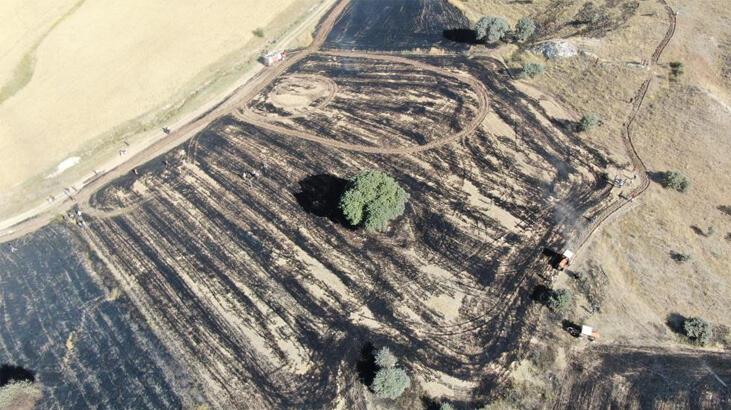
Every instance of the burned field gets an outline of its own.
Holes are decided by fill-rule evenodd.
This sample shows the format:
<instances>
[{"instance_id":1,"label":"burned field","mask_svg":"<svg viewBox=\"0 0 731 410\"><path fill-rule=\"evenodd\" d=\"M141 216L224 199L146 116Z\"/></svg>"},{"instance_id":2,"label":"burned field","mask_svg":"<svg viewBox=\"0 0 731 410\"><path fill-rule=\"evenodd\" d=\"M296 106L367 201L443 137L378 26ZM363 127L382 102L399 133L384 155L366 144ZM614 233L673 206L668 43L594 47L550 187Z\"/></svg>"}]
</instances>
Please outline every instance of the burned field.
<instances>
[{"instance_id":1,"label":"burned field","mask_svg":"<svg viewBox=\"0 0 731 410\"><path fill-rule=\"evenodd\" d=\"M408 123L394 127L386 116L379 124L376 111L378 106L409 106L414 98L437 99L437 93L409 86L413 73L395 62L389 76L392 88L400 84L413 91L373 94L370 106L348 92L333 97L336 109L312 99L316 107L301 115L301 122L316 130L325 129L323 111L359 112L373 122L354 122L348 135L368 135L363 124L374 124L390 131L389 145L425 148L412 154L358 152L307 139L306 133L285 135L266 129L281 119L268 117L264 128L248 123L237 114L219 119L182 149L167 154L98 192L92 199L84 235L169 350L189 366L194 378L206 386L207 401L220 405L295 406L317 407L335 401L360 381L356 363L367 343L391 345L428 395L478 402L487 398L532 331L530 293L547 267L540 255L544 246L560 240L568 208L580 213L600 205L606 191L598 171L605 166L598 154L561 130L542 114L539 104L511 87L495 61L472 61L455 57L422 57L431 65L460 72L481 82L490 99L489 108L472 134L431 146L416 145ZM335 207L347 179L362 169L380 169L394 176L412 196L406 213L385 234L370 234L345 226ZM350 59L331 61L319 54L313 64L343 65L361 73L374 64ZM470 98L474 91L464 90L463 97L443 94L443 107ZM313 88L304 86L289 91L306 93ZM378 62L380 72L388 72L387 64ZM346 81L342 77L333 79L339 86Z\"/></svg>"},{"instance_id":2,"label":"burned field","mask_svg":"<svg viewBox=\"0 0 731 410\"><path fill-rule=\"evenodd\" d=\"M445 47L457 47L457 44L446 41L443 35L444 30L461 29L469 26L469 22L461 12L447 1L437 0L400 0L396 1L352 1L345 10L325 42L325 47L331 49L345 49L391 51L410 50L418 48Z\"/></svg>"},{"instance_id":3,"label":"burned field","mask_svg":"<svg viewBox=\"0 0 731 410\"><path fill-rule=\"evenodd\" d=\"M332 52L314 56L300 63L277 81L242 111L244 120L260 121L265 120L276 126L295 131L306 132L314 138L323 138L352 145L382 148L424 145L463 130L470 122L479 123L486 108L486 93L482 87L476 90L460 78L440 68L419 61L387 56L375 57ZM293 84L312 84L308 90L293 89Z\"/></svg>"},{"instance_id":4,"label":"burned field","mask_svg":"<svg viewBox=\"0 0 731 410\"><path fill-rule=\"evenodd\" d=\"M0 329L0 362L25 369L43 388L43 399L37 404L42 408L77 408L100 407L168 408L180 406L180 400L171 384L184 385L186 378L158 340L144 325L138 313L106 273L106 268L93 254L75 230L59 225L53 225L10 244L0 244L0 311L4 320ZM94 279L106 278L106 283Z\"/></svg>"},{"instance_id":5,"label":"burned field","mask_svg":"<svg viewBox=\"0 0 731 410\"><path fill-rule=\"evenodd\" d=\"M610 163L571 131L570 119L552 117L537 100L515 88L499 62L486 57L381 54L334 50L358 43L368 50L383 46L370 42L370 30L397 30L387 16L359 21L352 16L377 2L353 2L326 41L330 51L311 50L229 114L218 119L184 145L161 156L94 193L89 202L78 204L84 223L63 228L64 235L80 238L77 252L91 256L102 268L95 275L112 282L142 317L129 319L154 336L194 382L180 382L169 369L160 377L176 395L170 403L208 403L217 408L358 407L366 400L363 387L373 376L361 356L367 346L390 345L415 379L411 397L445 398L468 404L485 403L504 382L508 366L519 357L534 328L538 308L529 298L536 286L545 282L550 269L541 254L546 246L561 246L582 228L580 215L593 215L604 207L610 189L601 174ZM336 204L349 178L365 169L379 169L393 176L411 196L405 213L383 234L346 226ZM463 24L442 1L404 1L400 10L414 17L413 33L421 32L422 16L437 13L457 25ZM41 234L38 244L15 242L38 250L53 243ZM27 261L9 257L19 275ZM439 33L453 23L439 22Z\"/></svg>"}]
</instances>

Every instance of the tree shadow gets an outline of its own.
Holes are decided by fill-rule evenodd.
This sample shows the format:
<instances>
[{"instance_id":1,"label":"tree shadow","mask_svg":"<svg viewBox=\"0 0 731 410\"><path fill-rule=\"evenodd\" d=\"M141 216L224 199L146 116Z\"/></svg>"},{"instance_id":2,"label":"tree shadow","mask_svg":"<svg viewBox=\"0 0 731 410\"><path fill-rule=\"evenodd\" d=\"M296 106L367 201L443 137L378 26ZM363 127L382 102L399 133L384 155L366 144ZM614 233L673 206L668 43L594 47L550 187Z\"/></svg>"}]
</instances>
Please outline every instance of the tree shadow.
<instances>
[{"instance_id":1,"label":"tree shadow","mask_svg":"<svg viewBox=\"0 0 731 410\"><path fill-rule=\"evenodd\" d=\"M369 386L373 383L378 367L375 362L375 356L374 354L375 350L374 346L371 342L367 342L361 350L361 356L356 365L356 367L360 380L364 385Z\"/></svg>"},{"instance_id":2,"label":"tree shadow","mask_svg":"<svg viewBox=\"0 0 731 410\"><path fill-rule=\"evenodd\" d=\"M683 325L687 318L683 315L676 312L668 314L666 318L666 324L671 331L677 334L682 335L686 335L684 330Z\"/></svg>"},{"instance_id":3,"label":"tree shadow","mask_svg":"<svg viewBox=\"0 0 731 410\"><path fill-rule=\"evenodd\" d=\"M538 303L545 304L546 300L547 300L549 295L550 295L551 289L542 284L535 287L531 295L531 300Z\"/></svg>"},{"instance_id":4,"label":"tree shadow","mask_svg":"<svg viewBox=\"0 0 731 410\"><path fill-rule=\"evenodd\" d=\"M422 406L424 410L439 410L441 403L433 398L426 396L422 396L421 399Z\"/></svg>"},{"instance_id":5,"label":"tree shadow","mask_svg":"<svg viewBox=\"0 0 731 410\"><path fill-rule=\"evenodd\" d=\"M334 222L350 229L356 229L348 223L339 207L339 202L342 195L345 191L349 182L348 180L328 174L321 174L306 177L299 182L300 188L300 192L293 194L299 205L307 212L319 217L325 217Z\"/></svg>"},{"instance_id":6,"label":"tree shadow","mask_svg":"<svg viewBox=\"0 0 731 410\"><path fill-rule=\"evenodd\" d=\"M648 171L647 174L648 178L652 181L661 185L663 185L665 180L666 174L666 172L660 171Z\"/></svg>"},{"instance_id":7,"label":"tree shadow","mask_svg":"<svg viewBox=\"0 0 731 410\"><path fill-rule=\"evenodd\" d=\"M28 369L22 367L9 364L3 364L0 368L0 387L4 386L10 382L19 381L24 381L35 382L35 372Z\"/></svg>"},{"instance_id":8,"label":"tree shadow","mask_svg":"<svg viewBox=\"0 0 731 410\"><path fill-rule=\"evenodd\" d=\"M443 36L448 40L459 43L466 44L479 44L482 42L478 41L476 32L471 29L462 28L458 29L448 29L443 31Z\"/></svg>"}]
</instances>

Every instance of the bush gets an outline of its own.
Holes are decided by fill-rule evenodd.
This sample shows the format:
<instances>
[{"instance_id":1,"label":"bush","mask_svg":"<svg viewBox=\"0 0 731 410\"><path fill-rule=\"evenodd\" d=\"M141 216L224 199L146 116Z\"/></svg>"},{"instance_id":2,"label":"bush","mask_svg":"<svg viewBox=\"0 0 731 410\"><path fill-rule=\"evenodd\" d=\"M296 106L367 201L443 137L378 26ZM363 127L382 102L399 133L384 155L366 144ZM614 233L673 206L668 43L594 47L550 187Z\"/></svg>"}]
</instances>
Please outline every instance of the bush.
<instances>
[{"instance_id":1,"label":"bush","mask_svg":"<svg viewBox=\"0 0 731 410\"><path fill-rule=\"evenodd\" d=\"M684 66L682 62L679 62L675 61L677 62L672 62L669 64L671 69L671 75L674 79L678 77L684 73Z\"/></svg>"},{"instance_id":2,"label":"bush","mask_svg":"<svg viewBox=\"0 0 731 410\"><path fill-rule=\"evenodd\" d=\"M351 182L340 200L339 206L348 222L354 226L363 223L368 231L376 231L385 229L389 221L403 214L409 196L391 176L379 171L365 171L355 177Z\"/></svg>"},{"instance_id":3,"label":"bush","mask_svg":"<svg viewBox=\"0 0 731 410\"><path fill-rule=\"evenodd\" d=\"M264 30L262 28L258 28L254 30L252 32L256 37L263 38L265 34Z\"/></svg>"},{"instance_id":4,"label":"bush","mask_svg":"<svg viewBox=\"0 0 731 410\"><path fill-rule=\"evenodd\" d=\"M579 123L579 131L587 131L593 128L599 124L600 120L597 114L590 113L583 116Z\"/></svg>"},{"instance_id":5,"label":"bush","mask_svg":"<svg viewBox=\"0 0 731 410\"><path fill-rule=\"evenodd\" d=\"M524 42L530 38L534 34L536 27L535 23L532 19L527 17L522 17L524 18L519 19L516 25L515 30L515 36L516 40L520 42Z\"/></svg>"},{"instance_id":6,"label":"bush","mask_svg":"<svg viewBox=\"0 0 731 410\"><path fill-rule=\"evenodd\" d=\"M690 340L692 342L701 346L709 343L712 336L712 328L710 323L699 317L695 317L693 318L689 318L684 321L683 326L686 335Z\"/></svg>"},{"instance_id":7,"label":"bush","mask_svg":"<svg viewBox=\"0 0 731 410\"><path fill-rule=\"evenodd\" d=\"M544 65L539 63L525 63L523 66L521 76L526 77L533 78L544 73Z\"/></svg>"},{"instance_id":8,"label":"bush","mask_svg":"<svg viewBox=\"0 0 731 410\"><path fill-rule=\"evenodd\" d=\"M686 192L690 185L689 179L678 171L666 171L662 177L661 184L664 188L669 189L673 189L677 191L682 193Z\"/></svg>"},{"instance_id":9,"label":"bush","mask_svg":"<svg viewBox=\"0 0 731 410\"><path fill-rule=\"evenodd\" d=\"M451 404L447 402L445 402L440 405L439 410L455 410L454 406Z\"/></svg>"},{"instance_id":10,"label":"bush","mask_svg":"<svg viewBox=\"0 0 731 410\"><path fill-rule=\"evenodd\" d=\"M679 263L684 263L690 260L691 256L690 255L672 251L670 254L671 258L675 261Z\"/></svg>"},{"instance_id":11,"label":"bush","mask_svg":"<svg viewBox=\"0 0 731 410\"><path fill-rule=\"evenodd\" d=\"M572 296L569 290L565 289L559 289L557 290L551 291L547 298L546 302L546 306L551 310L555 312L563 312L568 309L572 302Z\"/></svg>"},{"instance_id":12,"label":"bush","mask_svg":"<svg viewBox=\"0 0 731 410\"><path fill-rule=\"evenodd\" d=\"M388 347L384 347L379 350L375 356L375 361L377 365L381 368L390 368L394 367L397 363L397 359L395 355L391 351Z\"/></svg>"},{"instance_id":13,"label":"bush","mask_svg":"<svg viewBox=\"0 0 731 410\"><path fill-rule=\"evenodd\" d=\"M486 43L494 43L502 39L509 30L509 26L507 22L504 18L500 17L486 16L488 17L482 17L475 25L476 38Z\"/></svg>"},{"instance_id":14,"label":"bush","mask_svg":"<svg viewBox=\"0 0 731 410\"><path fill-rule=\"evenodd\" d=\"M394 367L390 368L382 368L377 372L372 384L372 388L377 397L382 398L393 399L398 398L411 383L410 378L403 369Z\"/></svg>"}]
</instances>

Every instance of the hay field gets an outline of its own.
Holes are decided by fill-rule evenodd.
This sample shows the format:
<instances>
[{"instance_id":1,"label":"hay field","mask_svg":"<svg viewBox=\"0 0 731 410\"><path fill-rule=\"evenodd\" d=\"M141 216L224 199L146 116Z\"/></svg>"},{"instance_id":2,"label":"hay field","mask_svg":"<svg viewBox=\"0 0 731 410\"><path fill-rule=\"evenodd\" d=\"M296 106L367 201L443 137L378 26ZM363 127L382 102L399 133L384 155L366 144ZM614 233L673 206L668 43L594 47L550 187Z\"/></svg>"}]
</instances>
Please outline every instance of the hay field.
<instances>
[{"instance_id":1,"label":"hay field","mask_svg":"<svg viewBox=\"0 0 731 410\"><path fill-rule=\"evenodd\" d=\"M83 168L88 172L101 151L108 155L117 149L108 147L152 128L151 124L172 119L184 102L199 95L203 86L209 87L223 73L240 70L258 54L267 41L294 23L296 19L317 4L317 0L261 0L239 1L229 0L189 2L131 0L111 2L95 0L76 0L28 2L11 0L0 3L0 35L4 40L0 46L0 151L3 155L0 164L0 214L8 217L18 199L38 200L37 190L59 190L61 181L44 180L63 160L73 156L81 156L81 162L73 171ZM266 38L256 38L251 31L261 26ZM68 184L71 171L60 176Z\"/></svg>"}]
</instances>

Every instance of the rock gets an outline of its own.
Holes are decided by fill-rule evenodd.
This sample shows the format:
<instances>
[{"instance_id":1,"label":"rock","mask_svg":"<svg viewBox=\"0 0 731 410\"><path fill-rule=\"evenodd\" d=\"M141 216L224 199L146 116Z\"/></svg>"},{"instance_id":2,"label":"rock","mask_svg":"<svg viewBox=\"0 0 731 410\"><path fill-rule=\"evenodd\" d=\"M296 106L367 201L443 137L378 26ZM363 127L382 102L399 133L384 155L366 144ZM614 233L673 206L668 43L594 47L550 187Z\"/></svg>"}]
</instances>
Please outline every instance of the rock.
<instances>
[{"instance_id":1,"label":"rock","mask_svg":"<svg viewBox=\"0 0 731 410\"><path fill-rule=\"evenodd\" d=\"M570 42L566 40L556 40L552 41L548 41L540 44L534 47L534 51L542 54L549 59L573 57L578 54L578 48Z\"/></svg>"}]
</instances>

